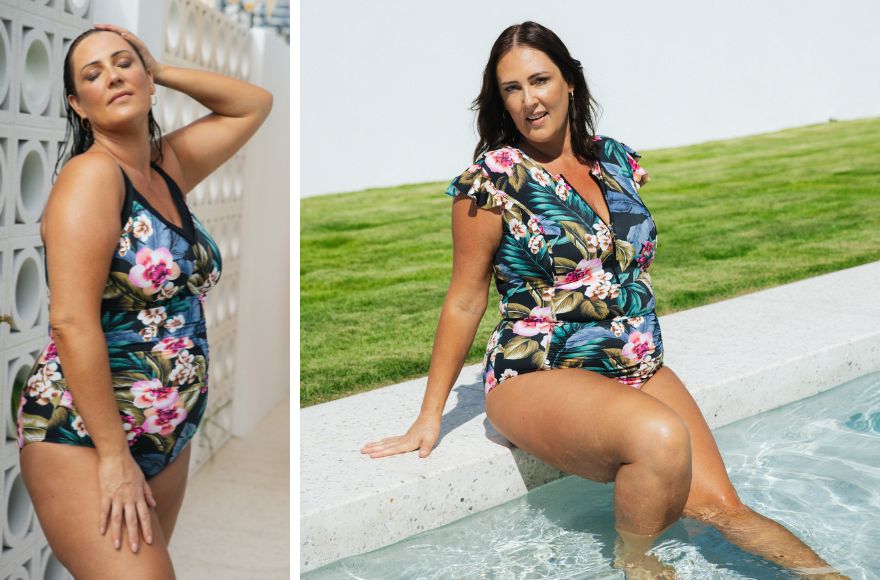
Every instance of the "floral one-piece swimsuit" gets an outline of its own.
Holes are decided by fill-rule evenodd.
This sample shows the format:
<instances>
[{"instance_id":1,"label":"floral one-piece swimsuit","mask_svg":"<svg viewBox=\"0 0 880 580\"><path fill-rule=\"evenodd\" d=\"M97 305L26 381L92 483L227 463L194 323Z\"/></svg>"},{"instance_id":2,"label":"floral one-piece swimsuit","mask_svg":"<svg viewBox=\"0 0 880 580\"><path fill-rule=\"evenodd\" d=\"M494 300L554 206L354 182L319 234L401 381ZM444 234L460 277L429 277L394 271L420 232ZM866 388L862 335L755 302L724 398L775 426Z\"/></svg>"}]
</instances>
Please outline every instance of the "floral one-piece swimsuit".
<instances>
[{"instance_id":1,"label":"floral one-piece swimsuit","mask_svg":"<svg viewBox=\"0 0 880 580\"><path fill-rule=\"evenodd\" d=\"M191 213L178 186L156 163L150 163L167 184L182 224L182 228L162 217L136 189L121 167L125 184L125 201L121 220L122 230L102 296L101 322L108 349L112 384L121 422L131 453L146 477L153 477L172 461L194 436L207 407L209 354L204 306L205 294L218 283L222 267L221 256L216 243L195 215ZM31 369L19 401L17 425L19 448L40 441L95 447L66 382L50 326L49 340Z\"/></svg>"},{"instance_id":2,"label":"floral one-piece swimsuit","mask_svg":"<svg viewBox=\"0 0 880 580\"><path fill-rule=\"evenodd\" d=\"M638 389L662 366L663 345L648 268L653 261L657 240L657 229L637 190L650 178L638 163L639 153L608 136L594 136L598 159L589 172L603 192L611 221L607 224L561 176L552 174L517 147L505 147L485 152L447 187L446 195L471 197L478 207L502 212L502 237L493 259L494 284L500 295L501 320L491 334L483 362L483 384L486 395L505 380L522 373L568 367L589 369Z\"/></svg>"}]
</instances>

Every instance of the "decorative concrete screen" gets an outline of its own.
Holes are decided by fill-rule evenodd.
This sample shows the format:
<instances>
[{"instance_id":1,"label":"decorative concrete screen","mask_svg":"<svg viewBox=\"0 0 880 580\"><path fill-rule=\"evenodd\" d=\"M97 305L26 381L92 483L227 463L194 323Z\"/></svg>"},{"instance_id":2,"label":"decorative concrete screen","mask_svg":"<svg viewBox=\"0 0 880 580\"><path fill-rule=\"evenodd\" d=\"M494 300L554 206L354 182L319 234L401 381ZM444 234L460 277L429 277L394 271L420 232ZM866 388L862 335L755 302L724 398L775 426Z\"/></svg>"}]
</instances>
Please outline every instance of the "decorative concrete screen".
<instances>
[{"instance_id":1,"label":"decorative concrete screen","mask_svg":"<svg viewBox=\"0 0 880 580\"><path fill-rule=\"evenodd\" d=\"M52 175L66 128L62 80L63 57L73 39L92 25L95 7L92 0L0 0L0 314L6 322L0 323L0 425L3 436L0 448L0 580L67 579L71 577L53 556L42 533L20 474L14 412L10 399L13 385L23 382L48 338L48 308L39 220L52 184ZM209 407L194 443L192 473L229 438L231 430L239 251L244 156L239 153L188 195L188 203L219 243L223 259L223 272L220 283L205 299L211 355ZM251 74L249 29L197 1L169 0L154 5L165 13L164 45L149 47L165 63L213 70L247 80ZM158 104L154 112L163 132L170 132L209 112L190 97L158 87Z\"/></svg>"},{"instance_id":2,"label":"decorative concrete screen","mask_svg":"<svg viewBox=\"0 0 880 580\"><path fill-rule=\"evenodd\" d=\"M246 147L195 188L188 196L187 202L217 241L223 260L221 280L206 298L208 333L210 348L209 405L194 442L192 468L197 469L217 449L229 439L232 427L233 378L234 374L240 238L245 157ZM249 81L251 62L250 34L247 27L197 0L167 0L164 4L165 18L162 50L153 49L162 63L211 70ZM157 121L166 133L188 124L211 111L183 93L158 86Z\"/></svg>"}]
</instances>

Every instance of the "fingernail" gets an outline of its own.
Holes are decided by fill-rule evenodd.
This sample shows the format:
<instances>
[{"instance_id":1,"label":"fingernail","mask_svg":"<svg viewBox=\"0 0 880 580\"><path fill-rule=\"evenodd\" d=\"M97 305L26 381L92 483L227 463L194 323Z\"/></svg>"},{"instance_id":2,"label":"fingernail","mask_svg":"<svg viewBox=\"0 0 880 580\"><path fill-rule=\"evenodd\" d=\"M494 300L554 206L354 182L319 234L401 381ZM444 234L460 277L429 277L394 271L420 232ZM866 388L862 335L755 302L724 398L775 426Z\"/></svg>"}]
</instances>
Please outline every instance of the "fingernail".
<instances>
[{"instance_id":1,"label":"fingernail","mask_svg":"<svg viewBox=\"0 0 880 580\"><path fill-rule=\"evenodd\" d=\"M146 543L152 544L152 536L147 536L146 541L148 542Z\"/></svg>"},{"instance_id":2,"label":"fingernail","mask_svg":"<svg viewBox=\"0 0 880 580\"><path fill-rule=\"evenodd\" d=\"M114 545L115 549L119 549L120 547L120 540L116 539L115 541L114 539Z\"/></svg>"},{"instance_id":3,"label":"fingernail","mask_svg":"<svg viewBox=\"0 0 880 580\"><path fill-rule=\"evenodd\" d=\"M134 553L138 551L138 545L137 543L133 543L132 542L131 547Z\"/></svg>"}]
</instances>

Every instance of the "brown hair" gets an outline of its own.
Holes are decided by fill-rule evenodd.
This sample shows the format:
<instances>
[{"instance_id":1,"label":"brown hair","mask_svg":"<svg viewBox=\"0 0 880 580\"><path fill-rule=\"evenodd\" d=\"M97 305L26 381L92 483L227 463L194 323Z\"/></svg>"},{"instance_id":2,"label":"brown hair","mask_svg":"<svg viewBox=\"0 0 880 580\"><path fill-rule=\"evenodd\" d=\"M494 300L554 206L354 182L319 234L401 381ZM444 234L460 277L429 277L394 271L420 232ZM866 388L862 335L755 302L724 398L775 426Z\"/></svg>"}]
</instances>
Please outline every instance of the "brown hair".
<instances>
[{"instance_id":1,"label":"brown hair","mask_svg":"<svg viewBox=\"0 0 880 580\"><path fill-rule=\"evenodd\" d=\"M544 52L560 70L566 82L574 86L574 99L569 104L569 121L572 151L580 161L590 164L599 159L594 144L596 110L598 105L590 93L580 62L572 57L567 48L555 33L536 22L528 21L505 28L493 45L484 71L481 92L472 103L470 110L477 111L477 125L480 138L474 152L474 161L486 151L509 145L517 145L522 136L504 107L498 87L497 64L506 53L517 46L527 46Z\"/></svg>"}]
</instances>

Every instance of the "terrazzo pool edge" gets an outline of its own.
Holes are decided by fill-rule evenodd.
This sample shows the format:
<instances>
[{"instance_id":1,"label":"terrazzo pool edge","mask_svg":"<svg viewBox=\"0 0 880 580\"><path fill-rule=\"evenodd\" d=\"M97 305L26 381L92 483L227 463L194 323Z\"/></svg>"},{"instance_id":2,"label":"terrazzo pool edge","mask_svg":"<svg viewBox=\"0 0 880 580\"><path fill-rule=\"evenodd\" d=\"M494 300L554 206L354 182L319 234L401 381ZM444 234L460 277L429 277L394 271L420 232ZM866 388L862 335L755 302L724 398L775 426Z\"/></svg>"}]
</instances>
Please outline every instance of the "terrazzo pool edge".
<instances>
[{"instance_id":1,"label":"terrazzo pool edge","mask_svg":"<svg viewBox=\"0 0 880 580\"><path fill-rule=\"evenodd\" d=\"M483 413L478 364L464 368L447 402L440 441L426 460L413 453L373 460L358 451L365 442L405 432L418 412L426 381L425 377L301 410L301 572L312 570L344 557L364 553L514 499L537 486L566 475L511 446L491 426ZM712 429L819 393L880 368L880 331L863 330L865 320L880 320L880 304L842 303L828 287L877 287L880 282L880 262L875 262L661 317L666 362L689 388Z\"/></svg>"}]
</instances>

